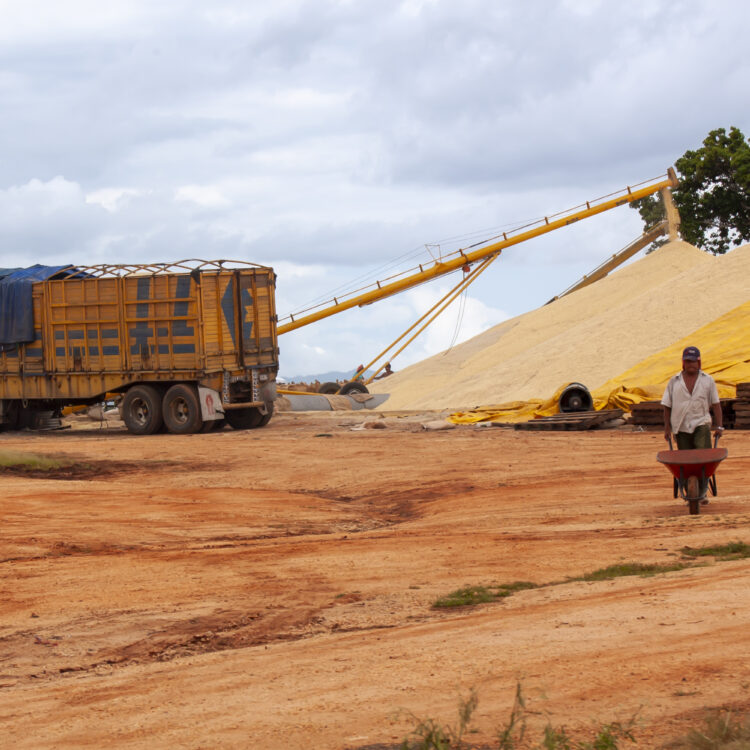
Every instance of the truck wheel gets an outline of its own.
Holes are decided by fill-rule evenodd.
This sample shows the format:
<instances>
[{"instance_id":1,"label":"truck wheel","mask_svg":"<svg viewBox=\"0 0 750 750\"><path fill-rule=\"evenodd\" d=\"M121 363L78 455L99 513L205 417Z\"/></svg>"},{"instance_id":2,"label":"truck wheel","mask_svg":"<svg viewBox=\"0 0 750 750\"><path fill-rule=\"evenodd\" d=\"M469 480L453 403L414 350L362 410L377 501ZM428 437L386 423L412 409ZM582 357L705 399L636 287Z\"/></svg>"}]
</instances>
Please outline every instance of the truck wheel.
<instances>
[{"instance_id":1,"label":"truck wheel","mask_svg":"<svg viewBox=\"0 0 750 750\"><path fill-rule=\"evenodd\" d=\"M267 407L267 413L264 415L262 415L257 427L263 427L268 424L273 415L274 407L273 403L270 403Z\"/></svg>"},{"instance_id":2,"label":"truck wheel","mask_svg":"<svg viewBox=\"0 0 750 750\"><path fill-rule=\"evenodd\" d=\"M341 395L346 395L352 393L369 393L369 391L363 383L359 381L351 381L344 384L337 392Z\"/></svg>"},{"instance_id":3,"label":"truck wheel","mask_svg":"<svg viewBox=\"0 0 750 750\"><path fill-rule=\"evenodd\" d=\"M158 432L163 425L162 406L162 397L157 389L148 385L139 385L130 388L125 395L121 406L122 418L127 428L131 433L141 435L149 435Z\"/></svg>"},{"instance_id":4,"label":"truck wheel","mask_svg":"<svg viewBox=\"0 0 750 750\"><path fill-rule=\"evenodd\" d=\"M238 430L252 429L258 427L263 417L258 408L253 407L238 409L226 409L225 414L226 420L233 429Z\"/></svg>"},{"instance_id":5,"label":"truck wheel","mask_svg":"<svg viewBox=\"0 0 750 750\"><path fill-rule=\"evenodd\" d=\"M3 421L0 425L0 431L14 431L19 429L21 421L21 408L17 400L7 400L5 403L5 413Z\"/></svg>"},{"instance_id":6,"label":"truck wheel","mask_svg":"<svg viewBox=\"0 0 750 750\"><path fill-rule=\"evenodd\" d=\"M198 432L202 427L203 423L200 403L196 387L186 384L176 384L169 388L164 396L162 405L164 422L170 433L177 434L190 434Z\"/></svg>"},{"instance_id":7,"label":"truck wheel","mask_svg":"<svg viewBox=\"0 0 750 750\"><path fill-rule=\"evenodd\" d=\"M332 382L325 382L318 387L318 393L323 394L336 394L339 389L338 383Z\"/></svg>"}]
</instances>

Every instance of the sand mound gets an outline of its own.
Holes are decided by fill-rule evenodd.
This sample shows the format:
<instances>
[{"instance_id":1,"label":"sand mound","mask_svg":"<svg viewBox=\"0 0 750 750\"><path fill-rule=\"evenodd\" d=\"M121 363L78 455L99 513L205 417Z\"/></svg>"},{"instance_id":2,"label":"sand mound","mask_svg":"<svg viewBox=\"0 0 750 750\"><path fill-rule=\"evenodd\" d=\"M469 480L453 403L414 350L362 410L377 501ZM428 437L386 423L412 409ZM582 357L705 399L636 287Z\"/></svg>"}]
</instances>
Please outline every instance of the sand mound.
<instances>
[{"instance_id":1,"label":"sand mound","mask_svg":"<svg viewBox=\"0 0 750 750\"><path fill-rule=\"evenodd\" d=\"M463 409L485 404L549 397L563 382L578 381L593 389L750 299L745 280L750 269L750 245L745 245L723 256L712 256L683 241L674 241L596 283L555 302L505 322L450 350L404 369L371 388L372 392L390 392L387 409Z\"/></svg>"}]
</instances>

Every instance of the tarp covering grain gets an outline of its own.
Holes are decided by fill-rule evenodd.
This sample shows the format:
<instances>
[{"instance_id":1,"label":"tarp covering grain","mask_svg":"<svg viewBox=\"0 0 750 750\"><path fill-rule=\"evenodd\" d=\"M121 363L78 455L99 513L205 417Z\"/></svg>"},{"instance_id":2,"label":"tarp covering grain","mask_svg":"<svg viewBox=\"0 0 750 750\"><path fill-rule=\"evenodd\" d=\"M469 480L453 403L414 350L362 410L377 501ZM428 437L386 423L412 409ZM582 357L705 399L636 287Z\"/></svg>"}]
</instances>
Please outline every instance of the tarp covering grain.
<instances>
[{"instance_id":1,"label":"tarp covering grain","mask_svg":"<svg viewBox=\"0 0 750 750\"><path fill-rule=\"evenodd\" d=\"M47 280L68 266L51 266L36 265L23 269L0 269L0 345L4 345L31 342L35 340L32 299L32 286L34 282Z\"/></svg>"},{"instance_id":2,"label":"tarp covering grain","mask_svg":"<svg viewBox=\"0 0 750 750\"><path fill-rule=\"evenodd\" d=\"M648 400L660 399L668 381L681 367L682 350L689 345L698 346L702 356L702 369L712 375L717 383L720 398L733 398L736 394L736 384L750 381L750 300L644 360L625 372L609 380L593 392L594 406L597 410L620 408L628 412L633 404ZM557 404L564 385L551 398L496 406L487 406L450 415L453 422L475 422L484 421L517 422L554 414L558 411Z\"/></svg>"},{"instance_id":3,"label":"tarp covering grain","mask_svg":"<svg viewBox=\"0 0 750 750\"><path fill-rule=\"evenodd\" d=\"M740 247L723 256L712 256L682 241L673 241L594 284L543 307L507 321L448 351L400 371L370 388L374 392L391 392L387 409L455 409L467 413L481 405L502 405L503 421L512 421L510 415L517 414L519 419L557 412L556 392L570 382L584 383L596 398L597 407L611 406L628 409L632 403L661 396L653 388L660 383L651 378L622 381L617 378L651 357L682 341L703 327L748 301L750 293L746 280L750 274L750 244ZM678 355L667 370L673 375L680 367ZM709 350L703 360L710 372Z\"/></svg>"}]
</instances>

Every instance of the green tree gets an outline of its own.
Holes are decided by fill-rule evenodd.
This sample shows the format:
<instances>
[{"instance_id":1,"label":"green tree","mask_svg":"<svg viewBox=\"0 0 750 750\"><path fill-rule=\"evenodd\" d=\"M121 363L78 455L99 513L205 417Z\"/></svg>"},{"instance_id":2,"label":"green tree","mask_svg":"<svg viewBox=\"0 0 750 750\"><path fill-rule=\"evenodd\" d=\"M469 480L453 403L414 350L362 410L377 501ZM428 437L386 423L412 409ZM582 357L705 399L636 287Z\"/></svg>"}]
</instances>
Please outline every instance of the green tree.
<instances>
[{"instance_id":1,"label":"green tree","mask_svg":"<svg viewBox=\"0 0 750 750\"><path fill-rule=\"evenodd\" d=\"M673 191L674 200L681 217L681 234L686 241L716 254L724 254L733 246L750 241L750 142L737 127L731 127L728 133L722 128L710 132L699 149L686 151L674 164L680 183ZM631 205L639 211L647 229L659 222L665 215L660 197L650 196Z\"/></svg>"}]
</instances>

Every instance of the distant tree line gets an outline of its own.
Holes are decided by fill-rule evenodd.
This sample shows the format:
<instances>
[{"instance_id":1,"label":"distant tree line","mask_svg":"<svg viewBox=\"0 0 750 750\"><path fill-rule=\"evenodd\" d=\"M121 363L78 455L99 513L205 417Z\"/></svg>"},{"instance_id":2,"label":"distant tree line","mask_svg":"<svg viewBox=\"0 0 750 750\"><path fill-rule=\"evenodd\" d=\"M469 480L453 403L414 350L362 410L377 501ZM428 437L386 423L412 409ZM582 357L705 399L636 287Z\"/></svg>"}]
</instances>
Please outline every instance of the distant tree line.
<instances>
[{"instance_id":1,"label":"distant tree line","mask_svg":"<svg viewBox=\"0 0 750 750\"><path fill-rule=\"evenodd\" d=\"M673 197L681 218L681 234L684 240L715 254L724 254L732 247L750 241L750 142L737 127L731 127L728 133L722 128L711 131L699 149L686 151L674 164L680 183L673 191ZM649 196L630 205L640 213L647 230L666 216L660 196Z\"/></svg>"}]
</instances>

